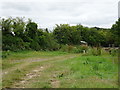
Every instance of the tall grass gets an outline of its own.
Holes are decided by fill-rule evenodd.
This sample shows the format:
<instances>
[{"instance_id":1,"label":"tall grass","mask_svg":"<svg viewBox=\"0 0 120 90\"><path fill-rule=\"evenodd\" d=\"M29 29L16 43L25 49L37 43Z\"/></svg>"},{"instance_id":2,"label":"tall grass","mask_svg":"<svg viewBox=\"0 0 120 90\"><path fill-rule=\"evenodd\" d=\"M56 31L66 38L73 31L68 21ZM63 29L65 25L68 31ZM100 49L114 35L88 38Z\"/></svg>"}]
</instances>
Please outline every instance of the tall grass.
<instances>
[{"instance_id":1,"label":"tall grass","mask_svg":"<svg viewBox=\"0 0 120 90\"><path fill-rule=\"evenodd\" d=\"M67 45L62 45L62 49L61 47L60 51L71 53L84 53L84 49L86 52L88 50L88 46L76 45L77 46Z\"/></svg>"},{"instance_id":2,"label":"tall grass","mask_svg":"<svg viewBox=\"0 0 120 90\"><path fill-rule=\"evenodd\" d=\"M116 58L116 56L109 55L109 52L107 56L107 53L106 56L102 55L100 56L96 56L92 55L92 53L89 55L87 51L87 55L84 56L83 54L75 54L79 56L76 57L71 59L69 57L69 59L65 57L63 58L58 58L61 60L55 60L57 59L50 61L34 62L26 66L22 67L18 69L17 68L13 71L10 73L5 75L3 79L4 82L3 83L4 87L9 86L7 87L12 87L13 84L21 80L21 78L25 76L26 74L27 73L32 72L30 71L38 68L35 68L41 66L45 68L43 71L37 73L41 76L37 76L36 78L33 78L26 83L25 86L27 88L50 88L52 87L51 82L52 81L59 81L59 87L62 88L96 88L107 87L105 88L111 87L109 88L117 87L117 76L118 68L117 64L113 64L111 60ZM4 60L3 61L4 64L6 60L7 61L9 61L8 57L10 57L12 60L13 58L11 57L17 56L22 56L31 55L32 58L35 54L35 58L37 56L41 57L42 56L47 57L63 55L63 56L67 54L70 55L75 55L64 52L59 52L61 51L55 52L36 52L32 51L30 52L26 51L24 52L19 52L13 53L15 52L10 52L10 55ZM8 62L5 64L10 63ZM90 49L89 47L88 51Z\"/></svg>"},{"instance_id":3,"label":"tall grass","mask_svg":"<svg viewBox=\"0 0 120 90\"><path fill-rule=\"evenodd\" d=\"M94 47L86 46L78 45L74 46L70 45L62 45L62 49L61 47L60 51L71 53L80 53L84 55L90 55L97 56L106 55L117 56L118 54L118 50L114 48L110 48L109 52L108 50L107 52L104 48L100 47Z\"/></svg>"}]
</instances>

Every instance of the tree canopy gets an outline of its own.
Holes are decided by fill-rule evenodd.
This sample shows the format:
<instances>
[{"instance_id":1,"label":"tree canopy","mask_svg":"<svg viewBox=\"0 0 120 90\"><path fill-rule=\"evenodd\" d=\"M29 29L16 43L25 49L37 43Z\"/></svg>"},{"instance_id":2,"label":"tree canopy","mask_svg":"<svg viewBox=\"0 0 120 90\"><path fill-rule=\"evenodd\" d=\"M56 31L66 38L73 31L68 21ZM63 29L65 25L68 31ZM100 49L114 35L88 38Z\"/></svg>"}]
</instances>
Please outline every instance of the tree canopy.
<instances>
[{"instance_id":1,"label":"tree canopy","mask_svg":"<svg viewBox=\"0 0 120 90\"><path fill-rule=\"evenodd\" d=\"M10 50L14 51L21 50L58 50L62 44L75 45L80 45L80 41L85 41L91 46L96 46L99 44L104 47L105 46L109 46L109 44L115 44L115 46L118 46L120 43L120 39L119 41L120 35L120 19L118 19L114 25L110 28L109 29L96 27L89 28L82 25L71 26L68 24L59 24L61 25L56 24L56 26L51 33L47 28L45 29L38 28L38 24L37 23L32 21L32 20L25 21L24 18L18 18L20 17L12 18L11 17L6 19L5 18L1 18L0 21L0 28L2 32L2 49L5 50Z\"/></svg>"}]
</instances>

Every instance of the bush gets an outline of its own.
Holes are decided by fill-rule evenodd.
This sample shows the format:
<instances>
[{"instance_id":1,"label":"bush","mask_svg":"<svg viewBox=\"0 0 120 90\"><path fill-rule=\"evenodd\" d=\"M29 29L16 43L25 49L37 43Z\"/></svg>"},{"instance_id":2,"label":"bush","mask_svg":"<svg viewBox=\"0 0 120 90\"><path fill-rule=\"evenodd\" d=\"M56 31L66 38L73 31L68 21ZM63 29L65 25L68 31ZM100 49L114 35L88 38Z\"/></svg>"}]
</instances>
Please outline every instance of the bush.
<instances>
[{"instance_id":1,"label":"bush","mask_svg":"<svg viewBox=\"0 0 120 90\"><path fill-rule=\"evenodd\" d=\"M30 48L37 51L41 49L39 44L37 43L39 42L33 41L30 43Z\"/></svg>"},{"instance_id":2,"label":"bush","mask_svg":"<svg viewBox=\"0 0 120 90\"><path fill-rule=\"evenodd\" d=\"M67 52L68 52L67 46L68 47L67 45L61 45L61 47L60 51Z\"/></svg>"},{"instance_id":3,"label":"bush","mask_svg":"<svg viewBox=\"0 0 120 90\"><path fill-rule=\"evenodd\" d=\"M72 53L76 53L77 49L75 46L69 45L62 45L61 49L60 50L64 52Z\"/></svg>"},{"instance_id":4,"label":"bush","mask_svg":"<svg viewBox=\"0 0 120 90\"><path fill-rule=\"evenodd\" d=\"M21 38L9 35L5 35L7 36L3 36L2 42L3 42L2 46L2 50L6 51L8 50L15 51L22 50L26 47L24 47L24 43L22 39Z\"/></svg>"},{"instance_id":5,"label":"bush","mask_svg":"<svg viewBox=\"0 0 120 90\"><path fill-rule=\"evenodd\" d=\"M85 49L86 53L87 52L88 48L88 46L78 46L66 45L62 45L61 51L65 52L74 53L83 53Z\"/></svg>"},{"instance_id":6,"label":"bush","mask_svg":"<svg viewBox=\"0 0 120 90\"><path fill-rule=\"evenodd\" d=\"M88 46L84 46L80 45L82 46L78 46L74 49L74 53L84 53L85 50L85 54L87 52L88 48Z\"/></svg>"},{"instance_id":7,"label":"bush","mask_svg":"<svg viewBox=\"0 0 120 90\"><path fill-rule=\"evenodd\" d=\"M111 49L111 55L114 56L118 54L118 50L116 49Z\"/></svg>"},{"instance_id":8,"label":"bush","mask_svg":"<svg viewBox=\"0 0 120 90\"><path fill-rule=\"evenodd\" d=\"M25 42L24 45L25 49L28 50L30 49L30 43L29 42Z\"/></svg>"},{"instance_id":9,"label":"bush","mask_svg":"<svg viewBox=\"0 0 120 90\"><path fill-rule=\"evenodd\" d=\"M91 50L91 54L95 56L97 56L101 55L101 48L99 47L95 48L97 47L93 47Z\"/></svg>"},{"instance_id":10,"label":"bush","mask_svg":"<svg viewBox=\"0 0 120 90\"><path fill-rule=\"evenodd\" d=\"M67 48L69 53L72 52L73 52L74 48L74 46L69 45Z\"/></svg>"},{"instance_id":11,"label":"bush","mask_svg":"<svg viewBox=\"0 0 120 90\"><path fill-rule=\"evenodd\" d=\"M8 51L2 51L2 58L7 58L8 55L10 55L9 49Z\"/></svg>"}]
</instances>

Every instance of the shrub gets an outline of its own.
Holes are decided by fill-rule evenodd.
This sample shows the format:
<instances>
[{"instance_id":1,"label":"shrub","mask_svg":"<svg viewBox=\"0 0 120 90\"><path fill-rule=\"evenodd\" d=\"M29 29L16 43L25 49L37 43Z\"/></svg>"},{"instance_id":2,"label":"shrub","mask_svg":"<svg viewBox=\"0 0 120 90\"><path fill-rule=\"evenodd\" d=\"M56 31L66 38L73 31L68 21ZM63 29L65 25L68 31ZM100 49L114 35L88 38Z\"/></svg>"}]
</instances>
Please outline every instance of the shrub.
<instances>
[{"instance_id":1,"label":"shrub","mask_svg":"<svg viewBox=\"0 0 120 90\"><path fill-rule=\"evenodd\" d=\"M69 53L72 52L73 52L74 48L74 46L70 45L67 47Z\"/></svg>"},{"instance_id":2,"label":"shrub","mask_svg":"<svg viewBox=\"0 0 120 90\"><path fill-rule=\"evenodd\" d=\"M7 36L3 36L2 42L3 42L2 46L2 50L6 50L5 51L9 50L14 51L23 50L24 48L24 43L22 39L21 38L9 35L5 35Z\"/></svg>"},{"instance_id":3,"label":"shrub","mask_svg":"<svg viewBox=\"0 0 120 90\"><path fill-rule=\"evenodd\" d=\"M101 48L99 47L95 48L97 47L93 47L91 50L91 54L95 56L97 56L101 55Z\"/></svg>"},{"instance_id":4,"label":"shrub","mask_svg":"<svg viewBox=\"0 0 120 90\"><path fill-rule=\"evenodd\" d=\"M88 47L89 46L78 46L66 45L62 45L61 50L61 51L65 52L74 53L83 53L84 49L87 53Z\"/></svg>"},{"instance_id":5,"label":"shrub","mask_svg":"<svg viewBox=\"0 0 120 90\"><path fill-rule=\"evenodd\" d=\"M118 50L116 49L111 49L111 55L114 56L118 54Z\"/></svg>"},{"instance_id":6,"label":"shrub","mask_svg":"<svg viewBox=\"0 0 120 90\"><path fill-rule=\"evenodd\" d=\"M10 55L9 49L8 51L2 51L2 58L7 58L8 55Z\"/></svg>"},{"instance_id":7,"label":"shrub","mask_svg":"<svg viewBox=\"0 0 120 90\"><path fill-rule=\"evenodd\" d=\"M30 49L30 43L29 42L25 42L24 45L25 49L28 50Z\"/></svg>"},{"instance_id":8,"label":"shrub","mask_svg":"<svg viewBox=\"0 0 120 90\"><path fill-rule=\"evenodd\" d=\"M39 42L33 41L30 43L30 48L37 51L41 49L39 44L37 43Z\"/></svg>"},{"instance_id":9,"label":"shrub","mask_svg":"<svg viewBox=\"0 0 120 90\"><path fill-rule=\"evenodd\" d=\"M60 50L64 52L75 53L75 52L77 48L71 45L62 45L61 49Z\"/></svg>"},{"instance_id":10,"label":"shrub","mask_svg":"<svg viewBox=\"0 0 120 90\"><path fill-rule=\"evenodd\" d=\"M68 52L67 47L67 45L62 45L60 51L67 52Z\"/></svg>"},{"instance_id":11,"label":"shrub","mask_svg":"<svg viewBox=\"0 0 120 90\"><path fill-rule=\"evenodd\" d=\"M74 53L83 53L85 49L85 52L87 52L88 48L88 46L77 46L75 50L74 49Z\"/></svg>"}]
</instances>

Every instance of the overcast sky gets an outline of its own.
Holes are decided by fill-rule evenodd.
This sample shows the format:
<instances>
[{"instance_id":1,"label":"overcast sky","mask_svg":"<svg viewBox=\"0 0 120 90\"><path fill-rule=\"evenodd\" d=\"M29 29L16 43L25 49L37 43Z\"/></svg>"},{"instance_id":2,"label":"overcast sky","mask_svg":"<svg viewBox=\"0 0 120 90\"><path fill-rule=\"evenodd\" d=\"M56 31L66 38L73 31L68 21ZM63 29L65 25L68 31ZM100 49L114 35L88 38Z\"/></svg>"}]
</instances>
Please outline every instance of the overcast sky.
<instances>
[{"instance_id":1,"label":"overcast sky","mask_svg":"<svg viewBox=\"0 0 120 90\"><path fill-rule=\"evenodd\" d=\"M0 17L10 17L8 16L17 17L21 17L25 16L26 18L30 18L34 21L39 24L39 27L43 28L47 28L51 29L55 27L55 24L67 24L65 23L72 25L81 24L85 26L94 27L94 26L106 28L109 28L114 24L118 17L118 1L120 0L0 0Z\"/></svg>"}]
</instances>

